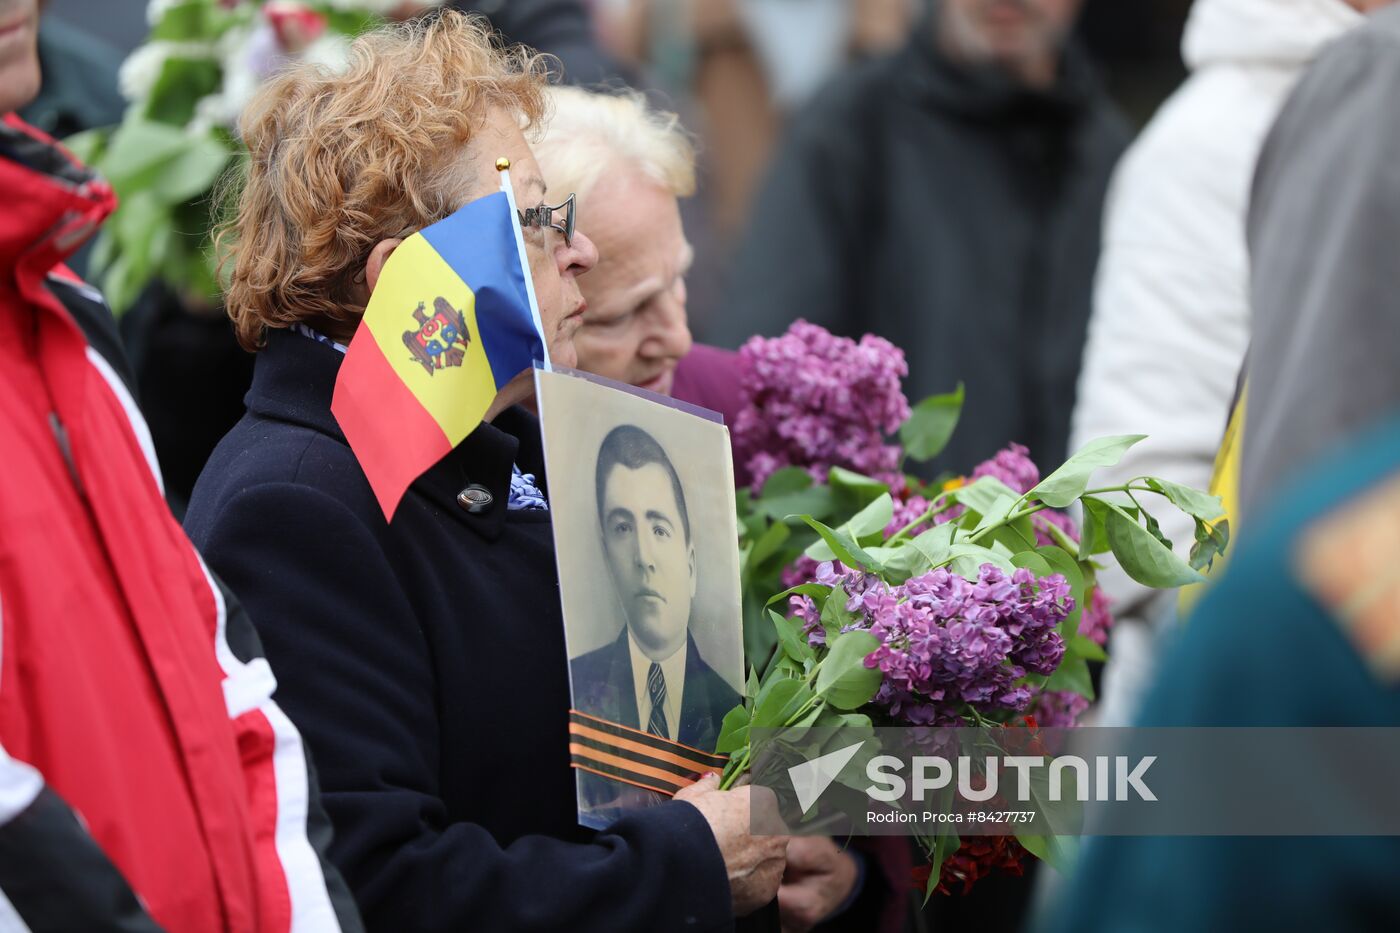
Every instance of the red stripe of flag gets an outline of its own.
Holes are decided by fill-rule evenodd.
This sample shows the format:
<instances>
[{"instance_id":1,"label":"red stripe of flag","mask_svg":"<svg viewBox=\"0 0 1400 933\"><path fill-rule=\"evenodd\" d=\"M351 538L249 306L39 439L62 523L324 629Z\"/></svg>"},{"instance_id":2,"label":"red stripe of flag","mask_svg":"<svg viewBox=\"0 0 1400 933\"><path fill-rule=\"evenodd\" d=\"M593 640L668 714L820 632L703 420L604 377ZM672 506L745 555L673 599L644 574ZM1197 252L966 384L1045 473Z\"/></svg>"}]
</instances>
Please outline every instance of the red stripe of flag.
<instances>
[{"instance_id":1,"label":"red stripe of flag","mask_svg":"<svg viewBox=\"0 0 1400 933\"><path fill-rule=\"evenodd\" d=\"M347 351L336 381L331 409L365 473L387 519L391 518L405 491L414 480L449 452L452 446L442 428L404 384L389 363L373 335L363 325Z\"/></svg>"}]
</instances>

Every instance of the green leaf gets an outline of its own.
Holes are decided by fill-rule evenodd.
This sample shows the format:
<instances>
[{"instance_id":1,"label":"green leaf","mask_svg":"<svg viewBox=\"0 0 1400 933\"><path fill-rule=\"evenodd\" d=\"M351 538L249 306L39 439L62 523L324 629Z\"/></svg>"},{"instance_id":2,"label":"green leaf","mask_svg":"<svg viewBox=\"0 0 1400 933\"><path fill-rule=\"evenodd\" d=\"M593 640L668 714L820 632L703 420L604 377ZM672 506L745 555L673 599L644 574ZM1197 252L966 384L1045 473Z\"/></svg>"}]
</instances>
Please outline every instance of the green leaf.
<instances>
[{"instance_id":1,"label":"green leaf","mask_svg":"<svg viewBox=\"0 0 1400 933\"><path fill-rule=\"evenodd\" d=\"M1199 520L1212 521L1226 515L1221 498L1175 482L1152 477L1143 477L1145 484L1161 493L1173 504L1186 513Z\"/></svg>"},{"instance_id":2,"label":"green leaf","mask_svg":"<svg viewBox=\"0 0 1400 933\"><path fill-rule=\"evenodd\" d=\"M1079 562L1064 550L1051 546L1045 546L1037 549L1036 553L1046 560L1052 572L1063 575L1070 587L1071 598L1074 602L1074 608L1060 624L1058 631L1062 638L1066 639L1077 634L1079 625L1084 609L1088 604L1089 593L1084 574Z\"/></svg>"},{"instance_id":3,"label":"green leaf","mask_svg":"<svg viewBox=\"0 0 1400 933\"><path fill-rule=\"evenodd\" d=\"M775 595L768 600L766 606L770 607L778 602L785 602L791 595L800 595L807 596L813 599L819 607L823 606L832 590L831 586L815 583L804 583L790 588Z\"/></svg>"},{"instance_id":4,"label":"green leaf","mask_svg":"<svg viewBox=\"0 0 1400 933\"><path fill-rule=\"evenodd\" d=\"M914 406L909 417L899 429L899 438L907 456L917 461L925 461L933 459L943 451L957 426L965 396L963 383L959 383L954 392L928 397Z\"/></svg>"},{"instance_id":5,"label":"green leaf","mask_svg":"<svg viewBox=\"0 0 1400 933\"><path fill-rule=\"evenodd\" d=\"M823 606L819 620L825 631L828 649L842 636L842 629L854 621L854 614L846 608L848 595L840 585L832 588Z\"/></svg>"},{"instance_id":6,"label":"green leaf","mask_svg":"<svg viewBox=\"0 0 1400 933\"><path fill-rule=\"evenodd\" d=\"M1084 656L1072 657L1067 653L1060 665L1045 683L1045 690L1070 691L1081 695L1091 700L1095 697L1090 670Z\"/></svg>"},{"instance_id":7,"label":"green leaf","mask_svg":"<svg viewBox=\"0 0 1400 933\"><path fill-rule=\"evenodd\" d=\"M897 585L928 570L931 566L927 558L921 550L910 541L896 547L871 546L866 549L869 554L880 563L883 569L881 574L887 582Z\"/></svg>"},{"instance_id":8,"label":"green leaf","mask_svg":"<svg viewBox=\"0 0 1400 933\"><path fill-rule=\"evenodd\" d=\"M945 566L951 571L970 580L976 580L983 564L992 563L1008 573L1014 570L1015 566L1009 557L989 548L961 541L948 542L950 537L957 532L953 525L944 525L916 537L911 543L924 554L931 567Z\"/></svg>"},{"instance_id":9,"label":"green leaf","mask_svg":"<svg viewBox=\"0 0 1400 933\"><path fill-rule=\"evenodd\" d=\"M166 8L159 21L152 27L148 40L164 40L184 42L206 41L227 29L235 20L227 10L206 0L190 0Z\"/></svg>"},{"instance_id":10,"label":"green leaf","mask_svg":"<svg viewBox=\"0 0 1400 933\"><path fill-rule=\"evenodd\" d=\"M112 132L111 127L101 127L80 132L66 137L63 141L64 145L82 162L89 165L97 164L103 153Z\"/></svg>"},{"instance_id":11,"label":"green leaf","mask_svg":"<svg viewBox=\"0 0 1400 933\"><path fill-rule=\"evenodd\" d=\"M802 633L802 625L799 620L787 618L769 609L769 615L778 635L779 643L788 656L800 662L815 657L815 653Z\"/></svg>"},{"instance_id":12,"label":"green leaf","mask_svg":"<svg viewBox=\"0 0 1400 933\"><path fill-rule=\"evenodd\" d=\"M750 712L741 704L727 712L722 721L720 733L716 742L715 753L720 754L728 754L738 750L748 743L750 716Z\"/></svg>"},{"instance_id":13,"label":"green leaf","mask_svg":"<svg viewBox=\"0 0 1400 933\"><path fill-rule=\"evenodd\" d=\"M990 476L985 476L954 491L949 498L963 504L983 517L996 513L999 508L1001 517L1005 516L1007 503L1013 503L1019 498L1018 494L998 478Z\"/></svg>"},{"instance_id":14,"label":"green leaf","mask_svg":"<svg viewBox=\"0 0 1400 933\"><path fill-rule=\"evenodd\" d=\"M1156 588L1170 588L1201 582L1206 579L1175 554L1120 507L1110 503L1105 520L1106 535L1115 558L1130 577L1141 584Z\"/></svg>"},{"instance_id":15,"label":"green leaf","mask_svg":"<svg viewBox=\"0 0 1400 933\"><path fill-rule=\"evenodd\" d=\"M1106 519L1110 506L1106 501L1093 497L1085 497L1082 502L1084 513L1079 546L1079 556L1085 558L1110 551L1110 547L1106 534Z\"/></svg>"},{"instance_id":16,"label":"green leaf","mask_svg":"<svg viewBox=\"0 0 1400 933\"><path fill-rule=\"evenodd\" d=\"M810 488L813 484L812 476L804 469L794 466L788 466L780 469L771 474L764 483L760 495L764 498L770 498L792 494Z\"/></svg>"},{"instance_id":17,"label":"green leaf","mask_svg":"<svg viewBox=\"0 0 1400 933\"><path fill-rule=\"evenodd\" d=\"M1199 572L1211 567L1216 556L1224 553L1229 540L1229 522L1223 519L1213 525L1197 518L1195 528L1195 542L1189 554L1189 565Z\"/></svg>"},{"instance_id":18,"label":"green leaf","mask_svg":"<svg viewBox=\"0 0 1400 933\"><path fill-rule=\"evenodd\" d=\"M173 56L165 60L153 85L142 115L145 119L175 127L185 127L194 115L197 102L204 97L217 92L222 84L222 69L211 48L209 57Z\"/></svg>"},{"instance_id":19,"label":"green leaf","mask_svg":"<svg viewBox=\"0 0 1400 933\"><path fill-rule=\"evenodd\" d=\"M122 197L127 198L138 192L150 192L163 204L173 206L207 192L230 161L231 153L227 146L210 135L191 136L178 128L148 121L128 119L113 135L110 146L99 167Z\"/></svg>"},{"instance_id":20,"label":"green leaf","mask_svg":"<svg viewBox=\"0 0 1400 933\"><path fill-rule=\"evenodd\" d=\"M125 255L117 255L104 270L102 292L115 312L119 313L130 307L138 296L145 280L133 272L132 261Z\"/></svg>"},{"instance_id":21,"label":"green leaf","mask_svg":"<svg viewBox=\"0 0 1400 933\"><path fill-rule=\"evenodd\" d=\"M883 680L879 669L865 667L865 658L881 645L874 635L864 631L852 631L846 633L834 643L828 655L823 661L817 676L816 693L834 707L845 710L853 710L869 702L874 696Z\"/></svg>"},{"instance_id":22,"label":"green leaf","mask_svg":"<svg viewBox=\"0 0 1400 933\"><path fill-rule=\"evenodd\" d=\"M783 545L791 535L790 529L784 523L772 523L754 542L745 562L746 569L756 568L760 566L771 557L779 553Z\"/></svg>"},{"instance_id":23,"label":"green leaf","mask_svg":"<svg viewBox=\"0 0 1400 933\"><path fill-rule=\"evenodd\" d=\"M1158 522L1146 509L1139 509L1146 531L1170 550L1173 545L1172 541L1166 537L1162 531Z\"/></svg>"},{"instance_id":24,"label":"green leaf","mask_svg":"<svg viewBox=\"0 0 1400 933\"><path fill-rule=\"evenodd\" d=\"M1117 464L1129 448L1146 437L1146 435L1124 435L1097 439L1088 443L1030 491L1027 495L1055 508L1065 508L1082 495L1094 470Z\"/></svg>"},{"instance_id":25,"label":"green leaf","mask_svg":"<svg viewBox=\"0 0 1400 933\"><path fill-rule=\"evenodd\" d=\"M751 722L752 728L769 728L785 725L784 711L792 700L804 692L810 695L810 690L802 680L781 676L773 676L763 685L757 696Z\"/></svg>"},{"instance_id":26,"label":"green leaf","mask_svg":"<svg viewBox=\"0 0 1400 933\"><path fill-rule=\"evenodd\" d=\"M1072 870L1077 854L1077 842L1073 836L1050 836L1016 833L1016 838L1031 854L1050 865L1063 876L1068 876Z\"/></svg>"},{"instance_id":27,"label":"green leaf","mask_svg":"<svg viewBox=\"0 0 1400 933\"><path fill-rule=\"evenodd\" d=\"M1015 567L1029 569L1036 576L1042 578L1050 576L1054 572L1045 557L1033 551L1026 551L1014 555L1011 560Z\"/></svg>"},{"instance_id":28,"label":"green leaf","mask_svg":"<svg viewBox=\"0 0 1400 933\"><path fill-rule=\"evenodd\" d=\"M796 516L809 515L820 520L830 517L836 510L836 498L832 490L826 486L816 485L808 488L769 498L764 497L757 500L754 507L758 513L778 521L794 521Z\"/></svg>"},{"instance_id":29,"label":"green leaf","mask_svg":"<svg viewBox=\"0 0 1400 933\"><path fill-rule=\"evenodd\" d=\"M924 904L926 905L929 899L937 888L941 880L941 872L946 859L957 851L961 845L960 837L956 833L949 831L937 836L933 850L929 853L931 872L925 890ZM951 812L951 808L944 812Z\"/></svg>"},{"instance_id":30,"label":"green leaf","mask_svg":"<svg viewBox=\"0 0 1400 933\"><path fill-rule=\"evenodd\" d=\"M759 690L760 685L758 672L755 667L750 666L749 673L745 687L745 697L750 700L755 699Z\"/></svg>"},{"instance_id":31,"label":"green leaf","mask_svg":"<svg viewBox=\"0 0 1400 933\"><path fill-rule=\"evenodd\" d=\"M844 530L858 540L874 535L881 537L893 518L893 502L890 494L886 491L862 509L843 526Z\"/></svg>"},{"instance_id":32,"label":"green leaf","mask_svg":"<svg viewBox=\"0 0 1400 933\"><path fill-rule=\"evenodd\" d=\"M854 569L862 568L872 571L879 571L879 563L855 542L847 532L832 528L806 515L801 518L817 532L826 548L822 549L815 543L805 551L808 556L816 560L839 559L846 567Z\"/></svg>"},{"instance_id":33,"label":"green leaf","mask_svg":"<svg viewBox=\"0 0 1400 933\"><path fill-rule=\"evenodd\" d=\"M889 487L886 483L841 467L837 466L831 468L828 475L828 483L834 489L853 496L862 505L889 491Z\"/></svg>"},{"instance_id":34,"label":"green leaf","mask_svg":"<svg viewBox=\"0 0 1400 933\"><path fill-rule=\"evenodd\" d=\"M1107 661L1107 654L1102 646L1085 636L1075 634L1066 640L1067 657L1071 655L1082 658L1088 661Z\"/></svg>"},{"instance_id":35,"label":"green leaf","mask_svg":"<svg viewBox=\"0 0 1400 933\"><path fill-rule=\"evenodd\" d=\"M332 9L324 10L328 18L328 23L331 29L342 34L353 36L357 35L384 23L384 19L376 14L362 11Z\"/></svg>"}]
</instances>

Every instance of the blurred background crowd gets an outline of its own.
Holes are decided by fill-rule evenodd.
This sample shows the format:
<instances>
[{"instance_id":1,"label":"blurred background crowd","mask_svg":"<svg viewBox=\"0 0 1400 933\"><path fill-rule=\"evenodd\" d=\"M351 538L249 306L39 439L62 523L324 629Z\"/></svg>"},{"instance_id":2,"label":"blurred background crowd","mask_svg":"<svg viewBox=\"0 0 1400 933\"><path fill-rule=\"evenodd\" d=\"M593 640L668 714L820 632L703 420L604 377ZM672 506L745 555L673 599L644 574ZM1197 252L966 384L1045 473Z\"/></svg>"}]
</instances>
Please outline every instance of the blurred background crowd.
<instances>
[{"instance_id":1,"label":"blurred background crowd","mask_svg":"<svg viewBox=\"0 0 1400 933\"><path fill-rule=\"evenodd\" d=\"M923 281L939 282L924 301L940 312L977 303L992 328L1016 326L1009 315L1024 314L1056 345L1040 355L1060 368L1017 399L999 398L997 385L969 385L969 422L991 418L980 437L965 428L945 462L976 462L1014 436L1044 463L1063 457L1068 407L1097 248L1097 223L1108 174L1125 144L1185 75L1179 49L1190 0L955 2L969 26L964 42L972 59L1040 54L1065 74L1024 99L989 71L970 83L919 52L939 48L937 19L928 0L489 0L448 5L487 15L504 37L558 57L563 80L588 87L639 87L659 107L677 112L697 143L697 191L680 204L694 259L687 278L689 327L696 341L734 347L755 333L777 334L798 316L846 333L880 332L919 358L908 390L915 399L966 378L948 351L920 340L917 320L929 309L894 298ZM180 508L215 443L240 415L253 358L237 352L226 318L201 282L161 280L158 269L114 282L110 267L92 269L117 311L176 508ZM20 115L58 138L120 123L128 97L142 88L140 52L124 72L121 64L150 38L150 24L166 5L139 0L49 0L41 24L42 93ZM1027 17L1040 50L1002 52L984 45L977 32L1018 31L1017 17ZM845 239L863 240L898 271L858 267ZM906 228L903 216L852 216L852 204L883 210L925 216L928 229ZM966 211L981 217L986 239L964 239ZM975 189L971 167L1011 159ZM851 275L841 283L807 273L817 267L846 268ZM945 125L966 118L983 125L968 138ZM1063 310L1068 322L1030 310L1037 299ZM389 13L406 18L431 5L407 0ZM878 197L864 186L883 175L891 189ZM91 243L70 265L87 274ZM295 31L279 28L278 40L298 47ZM1040 399L1011 424L1012 408ZM899 160L907 170L887 172L882 160ZM946 237L957 235L963 247L944 250Z\"/></svg>"},{"instance_id":2,"label":"blurred background crowd","mask_svg":"<svg viewBox=\"0 0 1400 933\"><path fill-rule=\"evenodd\" d=\"M1014 440L1045 467L1093 437L1133 432L1152 435L1118 470L1120 477L1156 474L1204 488L1214 476L1234 519L1238 452L1229 429L1250 344L1250 262L1280 285L1253 291L1254 314L1275 310L1308 284L1290 279L1300 247L1265 237L1246 250L1247 211L1257 158L1290 90L1326 43L1359 24L1377 0L565 0L485 0L448 4L487 16L505 38L552 54L565 84L639 88L656 107L676 113L696 144L695 195L681 197L684 283L649 305L629 309L610 335L582 339L635 340L626 351L668 375L694 344L733 350L754 334L776 336L801 317L849 337L875 331L906 351L911 399L966 385L965 423L931 471L967 467ZM72 262L105 287L116 309L174 509L181 512L212 449L239 418L253 370L207 280L170 281L158 263L140 270L98 245ZM171 3L136 0L48 0L39 29L43 91L20 115L60 139L121 123L131 94L155 94L138 72L151 24ZM1119 616L1097 722L1130 723L1153 673L1156 633L1175 615L1175 598L1156 595L1106 571L1103 581ZM1245 464L1248 491L1268 491L1281 472L1322 448L1294 450L1280 401L1308 386L1277 386L1277 368L1260 366L1250 375L1265 452ZM933 904L933 923L974 922L986 929L1012 928L1025 911L1029 884L993 877L972 896ZM299 54L315 45L289 3L271 4L269 56ZM1254 221L1283 238L1298 215L1268 199L1307 188L1284 167ZM391 17L411 17L431 4L380 4ZM114 221L118 241L142 222L130 209ZM200 241L207 209L174 233ZM596 194L582 213L586 222L609 211ZM627 216L636 237L660 215ZM1288 349L1263 342L1261 360L1287 358ZM1163 528L1169 538L1190 541L1190 528Z\"/></svg>"}]
</instances>

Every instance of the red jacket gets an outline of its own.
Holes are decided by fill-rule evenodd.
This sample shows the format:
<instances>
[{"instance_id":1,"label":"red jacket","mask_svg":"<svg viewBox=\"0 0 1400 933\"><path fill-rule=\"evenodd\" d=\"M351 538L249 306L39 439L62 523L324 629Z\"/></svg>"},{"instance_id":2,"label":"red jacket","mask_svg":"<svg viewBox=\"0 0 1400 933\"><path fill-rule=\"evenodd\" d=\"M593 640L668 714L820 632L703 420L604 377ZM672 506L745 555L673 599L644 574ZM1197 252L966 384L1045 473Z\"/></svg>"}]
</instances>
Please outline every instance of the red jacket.
<instances>
[{"instance_id":1,"label":"red jacket","mask_svg":"<svg viewBox=\"0 0 1400 933\"><path fill-rule=\"evenodd\" d=\"M299 733L271 700L276 683L245 617L209 572L167 509L148 431L134 403L101 296L67 274L60 261L89 235L115 203L109 187L41 134L8 115L0 125L0 577L0 928L14 911L31 929L80 930L164 928L181 931L358 930L359 924L339 877L321 857L329 833Z\"/></svg>"}]
</instances>

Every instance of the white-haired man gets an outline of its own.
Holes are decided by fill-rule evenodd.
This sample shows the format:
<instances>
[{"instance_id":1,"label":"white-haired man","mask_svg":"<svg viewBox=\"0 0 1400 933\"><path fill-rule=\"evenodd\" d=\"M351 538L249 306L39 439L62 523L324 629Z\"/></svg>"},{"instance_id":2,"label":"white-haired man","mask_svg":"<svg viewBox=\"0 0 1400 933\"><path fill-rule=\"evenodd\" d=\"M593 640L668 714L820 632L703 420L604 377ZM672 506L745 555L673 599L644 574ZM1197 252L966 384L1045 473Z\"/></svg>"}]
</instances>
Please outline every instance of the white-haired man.
<instances>
[{"instance_id":1,"label":"white-haired man","mask_svg":"<svg viewBox=\"0 0 1400 933\"><path fill-rule=\"evenodd\" d=\"M721 411L730 420L738 407L738 357L731 352L692 343L687 317L685 276L694 254L683 230L678 200L695 191L695 157L692 142L674 114L649 108L641 93L594 93L570 87L551 87L553 115L543 135L532 147L551 188L575 192L586 233L598 247L598 263L579 283L588 306L574 340L580 369ZM862 849L880 862L883 877L864 879L865 857L821 837L794 837L789 844L786 875L778 897L784 930L845 929L899 928L902 900L882 878L901 873L901 840L878 840Z\"/></svg>"}]
</instances>

